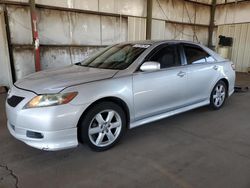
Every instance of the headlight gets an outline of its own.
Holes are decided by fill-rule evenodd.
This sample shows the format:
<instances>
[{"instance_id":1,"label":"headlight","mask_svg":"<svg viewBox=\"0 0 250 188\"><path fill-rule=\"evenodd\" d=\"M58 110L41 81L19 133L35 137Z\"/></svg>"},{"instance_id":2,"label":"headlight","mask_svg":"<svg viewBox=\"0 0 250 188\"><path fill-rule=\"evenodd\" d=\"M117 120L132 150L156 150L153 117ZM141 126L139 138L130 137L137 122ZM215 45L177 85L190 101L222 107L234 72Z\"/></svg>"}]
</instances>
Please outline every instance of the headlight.
<instances>
[{"instance_id":1,"label":"headlight","mask_svg":"<svg viewBox=\"0 0 250 188\"><path fill-rule=\"evenodd\" d=\"M71 100L75 98L78 93L79 92L73 92L69 93L65 93L53 94L49 94L39 95L35 97L27 103L24 107L25 109L30 108L45 107L59 105L66 104L70 102Z\"/></svg>"}]
</instances>

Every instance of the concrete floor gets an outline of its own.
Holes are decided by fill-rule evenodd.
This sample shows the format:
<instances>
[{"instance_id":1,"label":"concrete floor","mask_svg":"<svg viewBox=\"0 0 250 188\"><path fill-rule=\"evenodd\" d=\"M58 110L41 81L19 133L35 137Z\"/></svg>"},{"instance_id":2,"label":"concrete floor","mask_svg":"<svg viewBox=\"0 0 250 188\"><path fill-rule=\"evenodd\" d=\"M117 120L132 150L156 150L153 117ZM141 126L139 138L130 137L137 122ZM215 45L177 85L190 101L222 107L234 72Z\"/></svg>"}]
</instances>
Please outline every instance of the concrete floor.
<instances>
[{"instance_id":1,"label":"concrete floor","mask_svg":"<svg viewBox=\"0 0 250 188\"><path fill-rule=\"evenodd\" d=\"M5 95L0 95L0 187L48 187L85 187L89 188L96 187L133 187L204 188L250 188L250 182L250 92L246 93L236 93L229 99L224 107L218 111L211 111L206 107L204 107L131 130L127 133L119 145L109 151L98 153L91 151L84 145L74 149L56 152L47 152L34 149L13 138L8 132L6 126L6 119L4 109L4 105ZM250 86L250 75L239 75L238 83Z\"/></svg>"}]
</instances>

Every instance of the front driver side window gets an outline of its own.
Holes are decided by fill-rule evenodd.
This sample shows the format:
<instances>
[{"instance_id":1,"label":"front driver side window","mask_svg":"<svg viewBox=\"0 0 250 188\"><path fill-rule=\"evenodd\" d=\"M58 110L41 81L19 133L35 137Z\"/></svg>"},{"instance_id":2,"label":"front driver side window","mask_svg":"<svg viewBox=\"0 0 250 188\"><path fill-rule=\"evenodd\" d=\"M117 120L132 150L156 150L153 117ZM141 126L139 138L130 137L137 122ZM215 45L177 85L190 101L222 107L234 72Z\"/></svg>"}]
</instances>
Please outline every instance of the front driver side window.
<instances>
[{"instance_id":1,"label":"front driver side window","mask_svg":"<svg viewBox=\"0 0 250 188\"><path fill-rule=\"evenodd\" d=\"M176 45L169 45L162 48L151 56L149 59L149 61L155 61L160 63L161 67L161 69L172 67L178 66L182 64L181 63L178 53L177 49L178 50Z\"/></svg>"}]
</instances>

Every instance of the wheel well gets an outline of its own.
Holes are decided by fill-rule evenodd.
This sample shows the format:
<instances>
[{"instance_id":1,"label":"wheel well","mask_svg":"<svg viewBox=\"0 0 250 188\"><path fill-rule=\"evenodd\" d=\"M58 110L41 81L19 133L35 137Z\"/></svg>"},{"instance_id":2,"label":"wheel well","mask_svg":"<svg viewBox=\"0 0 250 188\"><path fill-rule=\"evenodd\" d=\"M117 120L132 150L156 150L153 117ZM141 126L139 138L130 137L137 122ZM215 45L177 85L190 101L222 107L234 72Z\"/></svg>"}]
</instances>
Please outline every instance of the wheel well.
<instances>
[{"instance_id":1,"label":"wheel well","mask_svg":"<svg viewBox=\"0 0 250 188\"><path fill-rule=\"evenodd\" d=\"M86 115L91 108L92 108L97 104L105 101L105 102L109 101L107 102L112 102L120 106L124 111L126 116L126 120L127 128L129 127L130 120L130 116L129 109L127 105L122 99L115 97L104 97L106 98L102 98L94 102L90 105L87 108L83 113L80 118L77 125L77 133L78 141L82 142L82 141L79 135L80 135L79 132L80 129L79 128L82 120Z\"/></svg>"},{"instance_id":2,"label":"wheel well","mask_svg":"<svg viewBox=\"0 0 250 188\"><path fill-rule=\"evenodd\" d=\"M225 78L224 78L219 81L223 81L226 85L227 93L226 92L227 95L226 96L228 97L229 83L227 79Z\"/></svg>"}]
</instances>

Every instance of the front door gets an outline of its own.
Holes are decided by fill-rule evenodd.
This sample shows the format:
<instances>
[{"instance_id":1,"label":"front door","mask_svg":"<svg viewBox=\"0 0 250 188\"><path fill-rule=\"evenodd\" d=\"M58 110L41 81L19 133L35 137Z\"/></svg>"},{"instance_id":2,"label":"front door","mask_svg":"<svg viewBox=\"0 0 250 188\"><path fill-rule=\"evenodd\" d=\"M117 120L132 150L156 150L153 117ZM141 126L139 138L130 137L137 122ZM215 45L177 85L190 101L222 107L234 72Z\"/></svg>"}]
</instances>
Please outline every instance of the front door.
<instances>
[{"instance_id":1,"label":"front door","mask_svg":"<svg viewBox=\"0 0 250 188\"><path fill-rule=\"evenodd\" d=\"M138 120L151 116L163 113L169 111L173 110L180 107L185 106L186 86L187 85L186 66L182 66L180 55L177 45L165 45L156 49L147 57L145 61L155 61L160 63L161 69L157 71L153 72L143 72L139 71L133 74L133 80L134 104L135 114L135 119Z\"/></svg>"}]
</instances>

